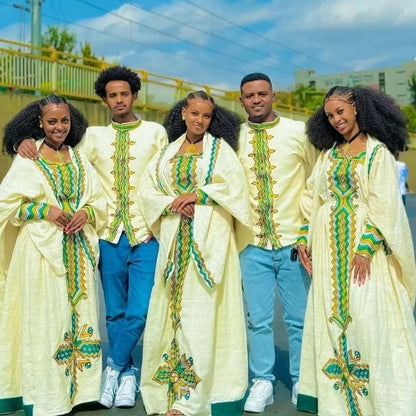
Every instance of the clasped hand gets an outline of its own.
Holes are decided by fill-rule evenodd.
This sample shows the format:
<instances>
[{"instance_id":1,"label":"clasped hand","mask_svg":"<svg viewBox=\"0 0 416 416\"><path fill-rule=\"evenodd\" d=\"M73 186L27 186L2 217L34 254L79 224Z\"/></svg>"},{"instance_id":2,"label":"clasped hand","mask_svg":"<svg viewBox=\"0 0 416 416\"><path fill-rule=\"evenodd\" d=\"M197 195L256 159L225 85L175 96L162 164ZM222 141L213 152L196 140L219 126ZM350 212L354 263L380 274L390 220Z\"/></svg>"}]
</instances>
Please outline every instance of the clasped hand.
<instances>
[{"instance_id":1,"label":"clasped hand","mask_svg":"<svg viewBox=\"0 0 416 416\"><path fill-rule=\"evenodd\" d=\"M195 205L196 199L196 193L196 192L183 194L179 196L171 203L170 210L172 212L179 213L189 218L193 218L194 214Z\"/></svg>"},{"instance_id":2,"label":"clasped hand","mask_svg":"<svg viewBox=\"0 0 416 416\"><path fill-rule=\"evenodd\" d=\"M86 223L88 219L86 212L82 210L77 211L72 217L67 213L61 209L57 207L52 206L49 212L48 219L60 228L62 228L66 234L70 234L81 231Z\"/></svg>"}]
</instances>

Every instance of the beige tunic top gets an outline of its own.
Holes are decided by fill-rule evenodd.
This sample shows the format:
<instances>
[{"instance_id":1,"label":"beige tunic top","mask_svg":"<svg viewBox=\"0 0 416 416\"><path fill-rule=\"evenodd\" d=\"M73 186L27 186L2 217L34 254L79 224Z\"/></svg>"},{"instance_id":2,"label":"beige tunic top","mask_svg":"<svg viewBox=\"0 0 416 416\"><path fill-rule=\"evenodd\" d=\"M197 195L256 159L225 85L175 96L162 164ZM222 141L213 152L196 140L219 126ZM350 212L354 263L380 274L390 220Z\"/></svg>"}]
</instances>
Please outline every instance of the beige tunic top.
<instances>
[{"instance_id":1,"label":"beige tunic top","mask_svg":"<svg viewBox=\"0 0 416 416\"><path fill-rule=\"evenodd\" d=\"M89 127L82 141L77 148L85 154L96 170L105 192L108 204L108 223L103 233L100 237L107 241L117 243L124 230L131 245L136 245L143 241L149 233L139 207L137 195L139 183L146 166L154 154L165 146L167 142L167 135L163 126L153 122L140 120L130 123L120 124L113 122L109 125L104 127Z\"/></svg>"},{"instance_id":2,"label":"beige tunic top","mask_svg":"<svg viewBox=\"0 0 416 416\"><path fill-rule=\"evenodd\" d=\"M240 250L249 244L269 249L277 249L295 243L302 218L300 208L300 198L305 187L306 181L311 172L318 153L307 138L304 131L304 123L299 121L278 117L274 121L260 124L256 124L249 121L241 125L238 155L244 168L249 188L253 221L252 234L237 225L237 239Z\"/></svg>"}]
</instances>

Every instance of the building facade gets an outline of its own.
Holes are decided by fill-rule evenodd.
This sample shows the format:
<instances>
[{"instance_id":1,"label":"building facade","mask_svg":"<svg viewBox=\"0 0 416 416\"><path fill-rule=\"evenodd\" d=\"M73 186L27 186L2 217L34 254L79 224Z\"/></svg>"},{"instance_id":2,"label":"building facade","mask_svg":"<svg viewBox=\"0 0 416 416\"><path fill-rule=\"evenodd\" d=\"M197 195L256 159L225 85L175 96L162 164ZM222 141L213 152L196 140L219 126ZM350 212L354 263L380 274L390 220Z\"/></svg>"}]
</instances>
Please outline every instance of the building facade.
<instances>
[{"instance_id":1,"label":"building facade","mask_svg":"<svg viewBox=\"0 0 416 416\"><path fill-rule=\"evenodd\" d=\"M416 57L415 60L407 62L399 66L377 69L328 75L317 75L314 70L306 69L297 70L295 73L295 86L303 85L306 86L315 86L317 90L329 90L332 86L339 85L343 85L353 87L358 85L371 87L383 91L395 99L399 105L403 106L411 104L411 94L409 88L408 82L412 75L416 75Z\"/></svg>"}]
</instances>

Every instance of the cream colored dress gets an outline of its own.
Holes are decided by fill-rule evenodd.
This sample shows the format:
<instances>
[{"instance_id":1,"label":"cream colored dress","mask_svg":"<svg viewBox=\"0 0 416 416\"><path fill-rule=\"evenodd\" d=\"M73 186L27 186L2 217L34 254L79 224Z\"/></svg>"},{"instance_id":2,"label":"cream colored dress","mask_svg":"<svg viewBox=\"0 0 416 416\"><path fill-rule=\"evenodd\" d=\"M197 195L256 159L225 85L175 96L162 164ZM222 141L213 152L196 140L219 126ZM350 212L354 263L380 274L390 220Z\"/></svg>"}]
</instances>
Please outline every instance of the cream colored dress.
<instances>
[{"instance_id":1,"label":"cream colored dress","mask_svg":"<svg viewBox=\"0 0 416 416\"><path fill-rule=\"evenodd\" d=\"M412 311L415 298L415 262L409 225L398 189L396 168L393 156L385 146L369 137L366 151L354 157L344 157L334 148L321 155L315 167L302 201L303 212L310 219L308 239L312 252L313 275L305 320L301 364L298 409L313 412L318 411L320 416L416 416L416 329ZM351 266L355 252L371 258L371 277L362 287L353 282Z\"/></svg>"},{"instance_id":2,"label":"cream colored dress","mask_svg":"<svg viewBox=\"0 0 416 416\"><path fill-rule=\"evenodd\" d=\"M92 166L79 154L70 150L72 162L59 165L40 158L34 161L17 156L0 186L0 413L24 409L25 415L42 416L62 415L68 413L76 404L98 400L100 392L101 364L101 350L98 326L97 283L94 269L98 259L98 240L97 231L106 224L106 203ZM23 220L19 213L21 204L28 201L61 207L69 213L88 206L95 219L85 225L83 231L69 236L47 219Z\"/></svg>"},{"instance_id":3,"label":"cream colored dress","mask_svg":"<svg viewBox=\"0 0 416 416\"><path fill-rule=\"evenodd\" d=\"M141 389L144 404L148 414L164 414L170 408L180 409L185 415L237 415L242 413L243 399L247 386L247 358L245 329L239 261L234 232L234 221L240 221L246 228L250 226L250 208L244 173L235 153L226 142L205 134L203 154L177 154L186 136L181 137L171 144L149 164L141 187L140 200L145 219L159 240L160 249L144 337ZM198 195L193 221L169 211L169 205L178 194L196 191Z\"/></svg>"}]
</instances>

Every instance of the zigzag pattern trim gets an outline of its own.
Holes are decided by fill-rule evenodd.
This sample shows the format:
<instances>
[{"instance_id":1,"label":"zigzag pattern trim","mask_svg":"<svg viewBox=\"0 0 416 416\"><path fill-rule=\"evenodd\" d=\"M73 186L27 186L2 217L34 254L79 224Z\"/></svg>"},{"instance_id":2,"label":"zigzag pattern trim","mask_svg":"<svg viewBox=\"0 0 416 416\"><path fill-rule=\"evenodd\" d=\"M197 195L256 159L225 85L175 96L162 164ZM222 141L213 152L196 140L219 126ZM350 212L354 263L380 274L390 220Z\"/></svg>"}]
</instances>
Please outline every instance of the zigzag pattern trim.
<instances>
[{"instance_id":1,"label":"zigzag pattern trim","mask_svg":"<svg viewBox=\"0 0 416 416\"><path fill-rule=\"evenodd\" d=\"M376 251L384 241L384 238L380 230L371 224L367 224L364 232L357 248L357 254L370 258L372 258Z\"/></svg>"},{"instance_id":2,"label":"zigzag pattern trim","mask_svg":"<svg viewBox=\"0 0 416 416\"><path fill-rule=\"evenodd\" d=\"M277 248L281 247L279 236L276 232L280 224L274 222L274 216L278 211L274 206L274 200L278 198L280 194L275 194L273 190L277 180L272 179L272 172L276 167L270 163L270 155L275 152L275 149L270 149L267 142L274 137L268 134L266 128L257 128L249 131L254 136L250 142L253 147L253 153L248 155L254 159L254 166L250 169L254 171L256 178L252 185L256 186L258 193L256 199L258 202L258 207L256 211L258 215L258 220L256 225L260 226L261 231L257 236L259 239L259 246L264 248L270 240L273 247Z\"/></svg>"},{"instance_id":3,"label":"zigzag pattern trim","mask_svg":"<svg viewBox=\"0 0 416 416\"><path fill-rule=\"evenodd\" d=\"M49 214L50 206L49 204L41 202L26 202L21 204L18 214L19 219L24 220L38 220L47 219Z\"/></svg>"}]
</instances>

